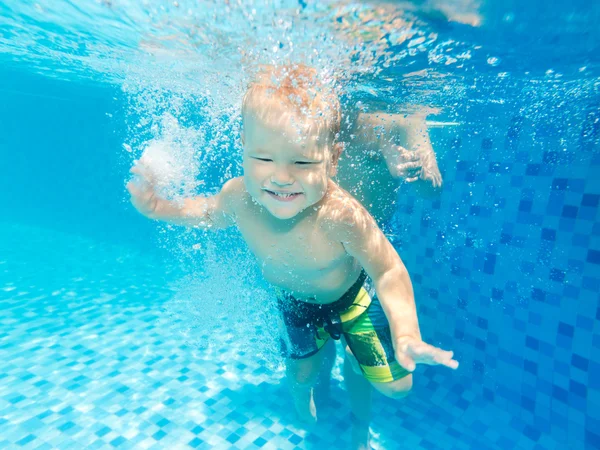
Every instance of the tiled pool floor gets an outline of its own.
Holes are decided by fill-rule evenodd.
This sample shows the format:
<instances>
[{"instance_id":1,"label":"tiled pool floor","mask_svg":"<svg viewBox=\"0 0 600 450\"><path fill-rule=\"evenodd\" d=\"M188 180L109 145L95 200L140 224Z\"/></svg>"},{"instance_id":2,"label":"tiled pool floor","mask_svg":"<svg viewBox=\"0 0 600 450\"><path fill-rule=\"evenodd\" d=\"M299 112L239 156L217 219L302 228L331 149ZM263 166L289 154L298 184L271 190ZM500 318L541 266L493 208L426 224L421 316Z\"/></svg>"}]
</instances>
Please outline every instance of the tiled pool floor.
<instances>
[{"instance_id":1,"label":"tiled pool floor","mask_svg":"<svg viewBox=\"0 0 600 450\"><path fill-rule=\"evenodd\" d=\"M349 423L347 401L337 366L331 383L330 406L319 409L323 422L310 433L297 421L280 370L267 363L260 352L248 351L249 346L240 344L229 322L219 322L209 330L210 345L199 349L189 345L169 324L168 303L175 293L164 285L168 277L153 263L130 251L47 230L34 229L0 224L0 357L0 448L49 449L130 449L239 448L291 449L295 448L340 449L348 447ZM541 435L535 441L518 430L509 414L471 394L468 380L458 372L427 368L419 372L413 395L398 403L377 396L374 403L374 449L550 449L559 447Z\"/></svg>"}]
</instances>

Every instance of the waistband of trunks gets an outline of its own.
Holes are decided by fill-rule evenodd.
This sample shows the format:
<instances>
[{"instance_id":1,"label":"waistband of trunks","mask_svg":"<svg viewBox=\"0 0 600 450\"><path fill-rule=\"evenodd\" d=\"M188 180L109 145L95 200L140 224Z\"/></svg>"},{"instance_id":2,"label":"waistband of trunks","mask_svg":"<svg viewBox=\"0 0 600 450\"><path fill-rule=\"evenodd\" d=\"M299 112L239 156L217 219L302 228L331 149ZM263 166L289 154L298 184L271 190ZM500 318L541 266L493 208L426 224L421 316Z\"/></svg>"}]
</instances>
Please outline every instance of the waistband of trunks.
<instances>
[{"instance_id":1,"label":"waistband of trunks","mask_svg":"<svg viewBox=\"0 0 600 450\"><path fill-rule=\"evenodd\" d=\"M326 304L321 304L311 303L295 299L292 295L280 289L278 297L280 308L293 308L294 314L298 317L310 317L321 316L338 315L347 310L352 306L354 302L365 282L367 275L363 269L357 280L346 292L342 297L334 302Z\"/></svg>"}]
</instances>

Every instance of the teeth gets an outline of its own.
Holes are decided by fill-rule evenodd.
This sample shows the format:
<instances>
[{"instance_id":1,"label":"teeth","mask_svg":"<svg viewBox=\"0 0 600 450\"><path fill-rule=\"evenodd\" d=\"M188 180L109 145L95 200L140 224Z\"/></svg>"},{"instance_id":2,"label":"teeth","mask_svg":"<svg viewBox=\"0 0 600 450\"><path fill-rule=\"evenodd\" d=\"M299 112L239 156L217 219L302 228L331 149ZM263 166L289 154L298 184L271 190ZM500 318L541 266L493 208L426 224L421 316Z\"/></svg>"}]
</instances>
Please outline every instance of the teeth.
<instances>
[{"instance_id":1,"label":"teeth","mask_svg":"<svg viewBox=\"0 0 600 450\"><path fill-rule=\"evenodd\" d=\"M277 196L284 198L287 198L293 195L296 195L296 193L281 193L270 191Z\"/></svg>"}]
</instances>

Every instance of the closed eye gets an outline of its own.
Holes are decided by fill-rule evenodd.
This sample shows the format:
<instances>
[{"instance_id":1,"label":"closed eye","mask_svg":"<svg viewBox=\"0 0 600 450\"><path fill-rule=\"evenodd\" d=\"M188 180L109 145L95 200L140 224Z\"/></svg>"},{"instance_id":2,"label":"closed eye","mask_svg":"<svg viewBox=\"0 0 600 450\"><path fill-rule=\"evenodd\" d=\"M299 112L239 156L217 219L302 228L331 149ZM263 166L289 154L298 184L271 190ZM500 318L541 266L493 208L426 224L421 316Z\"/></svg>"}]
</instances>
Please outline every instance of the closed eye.
<instances>
[{"instance_id":1,"label":"closed eye","mask_svg":"<svg viewBox=\"0 0 600 450\"><path fill-rule=\"evenodd\" d=\"M296 161L295 164L302 165L306 165L317 164L320 162L303 161Z\"/></svg>"},{"instance_id":2,"label":"closed eye","mask_svg":"<svg viewBox=\"0 0 600 450\"><path fill-rule=\"evenodd\" d=\"M271 162L273 160L268 158L252 157L254 159L261 161L267 162Z\"/></svg>"}]
</instances>

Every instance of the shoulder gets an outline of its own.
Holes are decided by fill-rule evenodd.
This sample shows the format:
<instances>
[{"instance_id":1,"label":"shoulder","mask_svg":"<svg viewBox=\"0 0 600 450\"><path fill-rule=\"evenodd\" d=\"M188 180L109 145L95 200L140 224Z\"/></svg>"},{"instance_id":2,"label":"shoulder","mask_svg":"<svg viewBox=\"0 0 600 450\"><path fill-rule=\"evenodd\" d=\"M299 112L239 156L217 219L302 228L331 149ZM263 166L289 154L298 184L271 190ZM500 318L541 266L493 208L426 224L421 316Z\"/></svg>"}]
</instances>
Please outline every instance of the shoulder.
<instances>
[{"instance_id":1,"label":"shoulder","mask_svg":"<svg viewBox=\"0 0 600 450\"><path fill-rule=\"evenodd\" d=\"M227 213L234 214L238 206L245 195L247 195L243 179L243 177L236 177L225 182L222 187L218 195L222 207Z\"/></svg>"},{"instance_id":2,"label":"shoulder","mask_svg":"<svg viewBox=\"0 0 600 450\"><path fill-rule=\"evenodd\" d=\"M364 234L370 229L377 228L376 223L364 206L350 194L332 181L326 197L324 200L320 213L320 220L325 231L333 237L342 242L355 238Z\"/></svg>"},{"instance_id":3,"label":"shoulder","mask_svg":"<svg viewBox=\"0 0 600 450\"><path fill-rule=\"evenodd\" d=\"M220 192L225 195L229 195L233 196L242 194L245 192L245 188L243 180L243 177L237 177L229 180L224 183Z\"/></svg>"}]
</instances>

